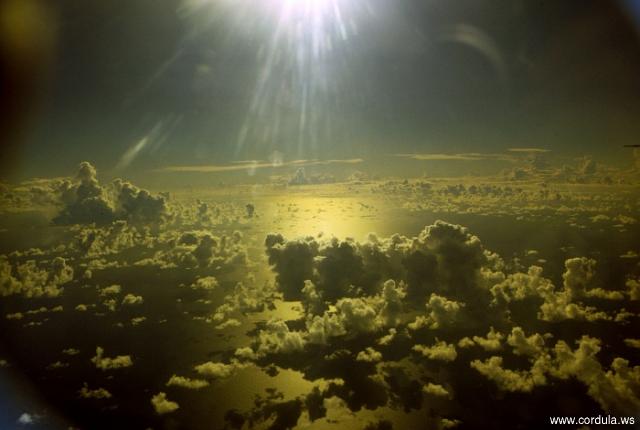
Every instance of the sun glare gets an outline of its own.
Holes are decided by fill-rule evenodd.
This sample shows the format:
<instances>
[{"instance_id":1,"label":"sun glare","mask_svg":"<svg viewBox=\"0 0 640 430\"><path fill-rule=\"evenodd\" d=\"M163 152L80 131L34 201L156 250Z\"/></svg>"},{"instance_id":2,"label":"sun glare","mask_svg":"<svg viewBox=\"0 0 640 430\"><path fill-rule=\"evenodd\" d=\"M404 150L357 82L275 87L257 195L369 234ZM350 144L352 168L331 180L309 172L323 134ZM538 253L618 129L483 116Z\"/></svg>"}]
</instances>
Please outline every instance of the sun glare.
<instances>
[{"instance_id":1,"label":"sun glare","mask_svg":"<svg viewBox=\"0 0 640 430\"><path fill-rule=\"evenodd\" d=\"M232 26L234 32L240 33L248 40L259 40L258 61L255 81L251 98L245 117L238 129L236 151L238 158L246 151L249 142L268 154L274 150L273 145L284 145L289 152L296 154L315 154L321 143L332 139L331 133L336 127L336 117L341 115L336 110L343 92L339 76L349 55L350 43L358 34L358 26L365 14L364 3L351 0L248 0L237 2L227 2L225 6L232 9L237 25Z\"/></svg>"}]
</instances>

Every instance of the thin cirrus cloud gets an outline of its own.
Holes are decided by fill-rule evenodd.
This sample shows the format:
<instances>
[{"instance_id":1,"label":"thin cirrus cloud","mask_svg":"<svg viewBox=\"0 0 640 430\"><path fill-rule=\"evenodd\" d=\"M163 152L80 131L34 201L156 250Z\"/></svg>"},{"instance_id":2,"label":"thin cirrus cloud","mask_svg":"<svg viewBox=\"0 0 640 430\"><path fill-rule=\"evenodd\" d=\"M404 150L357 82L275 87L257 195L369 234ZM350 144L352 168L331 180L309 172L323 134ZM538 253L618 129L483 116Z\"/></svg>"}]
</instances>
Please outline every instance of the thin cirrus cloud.
<instances>
[{"instance_id":1,"label":"thin cirrus cloud","mask_svg":"<svg viewBox=\"0 0 640 430\"><path fill-rule=\"evenodd\" d=\"M423 161L478 161L493 160L512 161L514 158L506 154L494 153L457 153L453 154L435 153L417 153L413 154L392 154L397 157L406 158Z\"/></svg>"},{"instance_id":2,"label":"thin cirrus cloud","mask_svg":"<svg viewBox=\"0 0 640 430\"><path fill-rule=\"evenodd\" d=\"M506 149L510 152L523 153L546 153L551 151L549 149L530 147L525 147L523 148L510 148Z\"/></svg>"},{"instance_id":3,"label":"thin cirrus cloud","mask_svg":"<svg viewBox=\"0 0 640 430\"><path fill-rule=\"evenodd\" d=\"M300 167L320 165L343 164L361 164L364 160L360 158L352 159L316 160L294 160L286 162L253 161L241 162L237 162L228 164L210 165L191 165L169 166L156 170L161 172L192 173L211 173L222 172L241 171L245 170L252 171L258 169L286 167Z\"/></svg>"}]
</instances>

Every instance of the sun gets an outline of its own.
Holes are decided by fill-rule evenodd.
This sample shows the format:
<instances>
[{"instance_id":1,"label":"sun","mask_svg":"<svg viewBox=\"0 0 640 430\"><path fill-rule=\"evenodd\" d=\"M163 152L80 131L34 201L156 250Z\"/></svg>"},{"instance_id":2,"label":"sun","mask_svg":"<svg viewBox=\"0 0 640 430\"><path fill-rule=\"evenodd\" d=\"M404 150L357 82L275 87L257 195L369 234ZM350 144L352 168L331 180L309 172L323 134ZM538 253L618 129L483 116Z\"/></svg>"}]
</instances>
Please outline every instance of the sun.
<instances>
[{"instance_id":1,"label":"sun","mask_svg":"<svg viewBox=\"0 0 640 430\"><path fill-rule=\"evenodd\" d=\"M343 70L359 45L355 42L359 34L359 28L372 16L370 0L187 0L193 6L189 15L194 21L206 27L221 23L212 17L225 17L231 34L228 39L236 41L234 46L227 45L220 56L233 55L236 49L255 48L255 74L248 84L251 94L246 105L246 114L237 129L234 157L240 158L257 152L268 154L276 150L312 158L321 152L324 143L334 141L342 117L335 107L342 105L341 99L348 90L340 78L349 75L349 70ZM207 14L211 15L211 20L206 19ZM205 37L201 43L208 43Z\"/></svg>"}]
</instances>

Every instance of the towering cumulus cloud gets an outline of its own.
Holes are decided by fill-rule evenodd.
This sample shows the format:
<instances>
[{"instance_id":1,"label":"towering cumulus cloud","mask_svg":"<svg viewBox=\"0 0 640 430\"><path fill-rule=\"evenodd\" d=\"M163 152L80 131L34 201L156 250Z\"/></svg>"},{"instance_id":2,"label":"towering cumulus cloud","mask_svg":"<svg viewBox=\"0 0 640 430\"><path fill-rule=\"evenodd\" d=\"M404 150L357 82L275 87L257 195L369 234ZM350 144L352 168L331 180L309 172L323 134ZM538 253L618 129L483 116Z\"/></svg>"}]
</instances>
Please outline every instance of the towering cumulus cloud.
<instances>
[{"instance_id":1,"label":"towering cumulus cloud","mask_svg":"<svg viewBox=\"0 0 640 430\"><path fill-rule=\"evenodd\" d=\"M58 224L107 224L120 219L135 222L154 222L161 221L166 214L167 210L164 197L151 195L148 191L139 188L127 182L117 179L107 186L101 186L97 178L97 171L93 165L86 161L80 163L77 174L73 180L65 180L59 185L60 202L63 208L53 221Z\"/></svg>"},{"instance_id":2,"label":"towering cumulus cloud","mask_svg":"<svg viewBox=\"0 0 640 430\"><path fill-rule=\"evenodd\" d=\"M337 239L322 240L311 237L295 240L287 240L278 234L270 234L265 241L269 261L276 273L278 284L286 299L296 300L311 292L309 285L304 282L309 281L314 285L313 298L321 297L328 302L334 302L340 298L376 294L382 290L384 281L392 279L406 283L408 298L424 301L432 293L454 296L472 304L488 303L487 290L478 282L481 267L489 264L491 255L483 247L479 239L460 226L438 221L423 230L417 237L409 238L397 234L383 239L371 234L366 242L362 243L348 239L341 241Z\"/></svg>"}]
</instances>

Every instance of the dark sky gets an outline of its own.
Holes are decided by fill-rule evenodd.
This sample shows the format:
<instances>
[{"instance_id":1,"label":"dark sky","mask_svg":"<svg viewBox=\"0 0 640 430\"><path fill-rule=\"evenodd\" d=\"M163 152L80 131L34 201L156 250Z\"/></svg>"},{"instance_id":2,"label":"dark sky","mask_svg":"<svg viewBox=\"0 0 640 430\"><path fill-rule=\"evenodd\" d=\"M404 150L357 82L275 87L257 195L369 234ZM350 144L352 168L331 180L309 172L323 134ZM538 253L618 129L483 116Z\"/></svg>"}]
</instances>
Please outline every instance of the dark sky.
<instances>
[{"instance_id":1,"label":"dark sky","mask_svg":"<svg viewBox=\"0 0 640 430\"><path fill-rule=\"evenodd\" d=\"M276 150L289 159L363 157L376 153L464 151L490 152L516 146L549 148L561 153L605 152L619 154L622 144L637 143L640 127L640 49L633 14L639 2L555 1L339 1L342 26L331 10L321 30L315 31L313 15L288 18L276 39L276 7L286 0L234 2L247 7L227 7L224 0L211 1L195 9L192 3L143 0L82 1L67 0L55 2L59 40L49 84L37 113L32 119L22 159L24 174L61 174L82 160L92 160L101 168L145 168L179 164L215 164L234 160L265 159ZM138 152L122 161L124 153L146 137ZM312 57L320 39L325 45L324 55Z\"/></svg>"}]
</instances>

